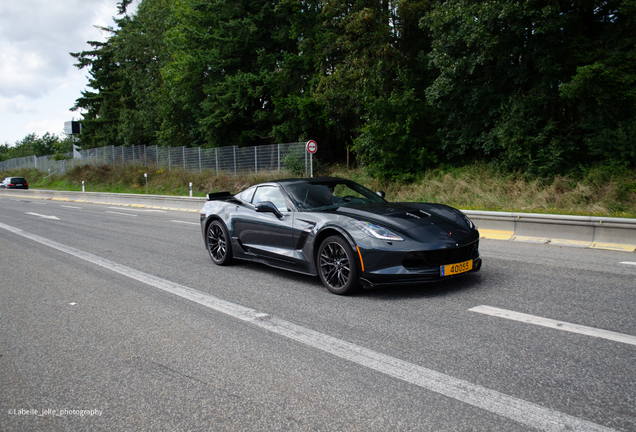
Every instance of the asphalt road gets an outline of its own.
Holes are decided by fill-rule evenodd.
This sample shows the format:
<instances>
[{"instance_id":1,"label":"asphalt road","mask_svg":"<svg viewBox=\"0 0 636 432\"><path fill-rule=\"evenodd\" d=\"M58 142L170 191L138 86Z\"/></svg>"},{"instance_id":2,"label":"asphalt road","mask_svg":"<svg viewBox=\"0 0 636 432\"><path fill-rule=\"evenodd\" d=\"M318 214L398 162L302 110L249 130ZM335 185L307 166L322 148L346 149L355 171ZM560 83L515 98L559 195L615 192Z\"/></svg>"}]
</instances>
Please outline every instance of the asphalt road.
<instances>
[{"instance_id":1,"label":"asphalt road","mask_svg":"<svg viewBox=\"0 0 636 432\"><path fill-rule=\"evenodd\" d=\"M84 430L325 431L427 431L636 430L636 254L620 252L482 240L481 251L484 262L481 273L418 287L369 290L348 298L330 294L317 279L246 262L223 268L213 266L204 248L196 213L191 213L0 197L0 431ZM507 317L489 315L480 306L502 309ZM515 312L530 315L513 320Z\"/></svg>"}]
</instances>

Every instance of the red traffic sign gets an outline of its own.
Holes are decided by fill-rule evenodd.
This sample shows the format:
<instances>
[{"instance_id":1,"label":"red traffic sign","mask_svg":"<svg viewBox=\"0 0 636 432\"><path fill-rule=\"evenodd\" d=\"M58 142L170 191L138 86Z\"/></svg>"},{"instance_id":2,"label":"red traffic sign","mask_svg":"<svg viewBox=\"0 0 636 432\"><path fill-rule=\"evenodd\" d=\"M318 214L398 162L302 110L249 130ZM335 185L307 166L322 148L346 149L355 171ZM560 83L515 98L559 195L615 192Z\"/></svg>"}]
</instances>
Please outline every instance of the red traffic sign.
<instances>
[{"instance_id":1,"label":"red traffic sign","mask_svg":"<svg viewBox=\"0 0 636 432\"><path fill-rule=\"evenodd\" d=\"M311 140L306 143L306 147L307 151L311 154L315 154L317 151L317 143L313 140Z\"/></svg>"}]
</instances>

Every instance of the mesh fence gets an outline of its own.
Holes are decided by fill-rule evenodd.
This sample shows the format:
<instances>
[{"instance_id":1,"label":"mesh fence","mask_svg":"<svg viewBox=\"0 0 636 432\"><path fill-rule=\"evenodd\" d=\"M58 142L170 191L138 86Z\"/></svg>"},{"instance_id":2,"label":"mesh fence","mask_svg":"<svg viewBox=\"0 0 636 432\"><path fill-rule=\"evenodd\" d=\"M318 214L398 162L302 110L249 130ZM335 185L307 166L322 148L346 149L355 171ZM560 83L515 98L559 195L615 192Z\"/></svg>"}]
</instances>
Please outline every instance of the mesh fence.
<instances>
[{"instance_id":1,"label":"mesh fence","mask_svg":"<svg viewBox=\"0 0 636 432\"><path fill-rule=\"evenodd\" d=\"M91 165L122 164L153 166L158 169L163 168L169 170L176 169L193 172L212 171L216 174L223 173L233 175L246 172L273 171L280 172L284 170L295 174L310 173L309 156L305 148L305 143L300 142L241 148L237 147L202 148L143 146L120 147L110 146L77 151L63 155L71 159L54 160L52 156L37 157L33 156L12 159L0 162L0 170L27 168L34 168L40 171L62 174L76 166L91 164Z\"/></svg>"}]
</instances>

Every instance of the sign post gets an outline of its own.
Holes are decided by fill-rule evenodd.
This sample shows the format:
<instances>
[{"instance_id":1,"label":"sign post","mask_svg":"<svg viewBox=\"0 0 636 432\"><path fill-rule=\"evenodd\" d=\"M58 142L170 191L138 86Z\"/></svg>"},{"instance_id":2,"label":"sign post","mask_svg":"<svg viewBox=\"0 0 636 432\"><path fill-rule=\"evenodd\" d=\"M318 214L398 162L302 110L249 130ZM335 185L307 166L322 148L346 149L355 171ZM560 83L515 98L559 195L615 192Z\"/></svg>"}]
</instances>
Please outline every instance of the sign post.
<instances>
[{"instance_id":1,"label":"sign post","mask_svg":"<svg viewBox=\"0 0 636 432\"><path fill-rule=\"evenodd\" d=\"M312 140L309 140L306 144L306 149L310 154L310 176L313 177L313 156L317 151L317 145L316 141Z\"/></svg>"}]
</instances>

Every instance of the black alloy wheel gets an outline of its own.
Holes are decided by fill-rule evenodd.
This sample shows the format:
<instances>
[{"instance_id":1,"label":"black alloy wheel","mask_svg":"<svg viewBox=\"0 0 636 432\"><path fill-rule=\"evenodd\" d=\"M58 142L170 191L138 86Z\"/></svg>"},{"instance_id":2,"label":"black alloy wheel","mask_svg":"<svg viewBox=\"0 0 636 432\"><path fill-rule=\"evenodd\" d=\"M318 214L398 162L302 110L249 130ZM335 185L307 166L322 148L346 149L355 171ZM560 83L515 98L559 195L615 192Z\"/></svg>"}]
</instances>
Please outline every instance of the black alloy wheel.
<instances>
[{"instance_id":1,"label":"black alloy wheel","mask_svg":"<svg viewBox=\"0 0 636 432\"><path fill-rule=\"evenodd\" d=\"M321 244L318 250L317 267L320 278L323 283L332 293L339 294L350 294L356 291L359 287L357 263L356 263L354 254L350 246L346 240L339 236L332 236L325 239Z\"/></svg>"},{"instance_id":2,"label":"black alloy wheel","mask_svg":"<svg viewBox=\"0 0 636 432\"><path fill-rule=\"evenodd\" d=\"M232 260L232 251L231 246L227 232L224 226L221 222L215 220L208 225L206 240L208 251L213 262L218 265L224 265L229 264Z\"/></svg>"}]
</instances>

